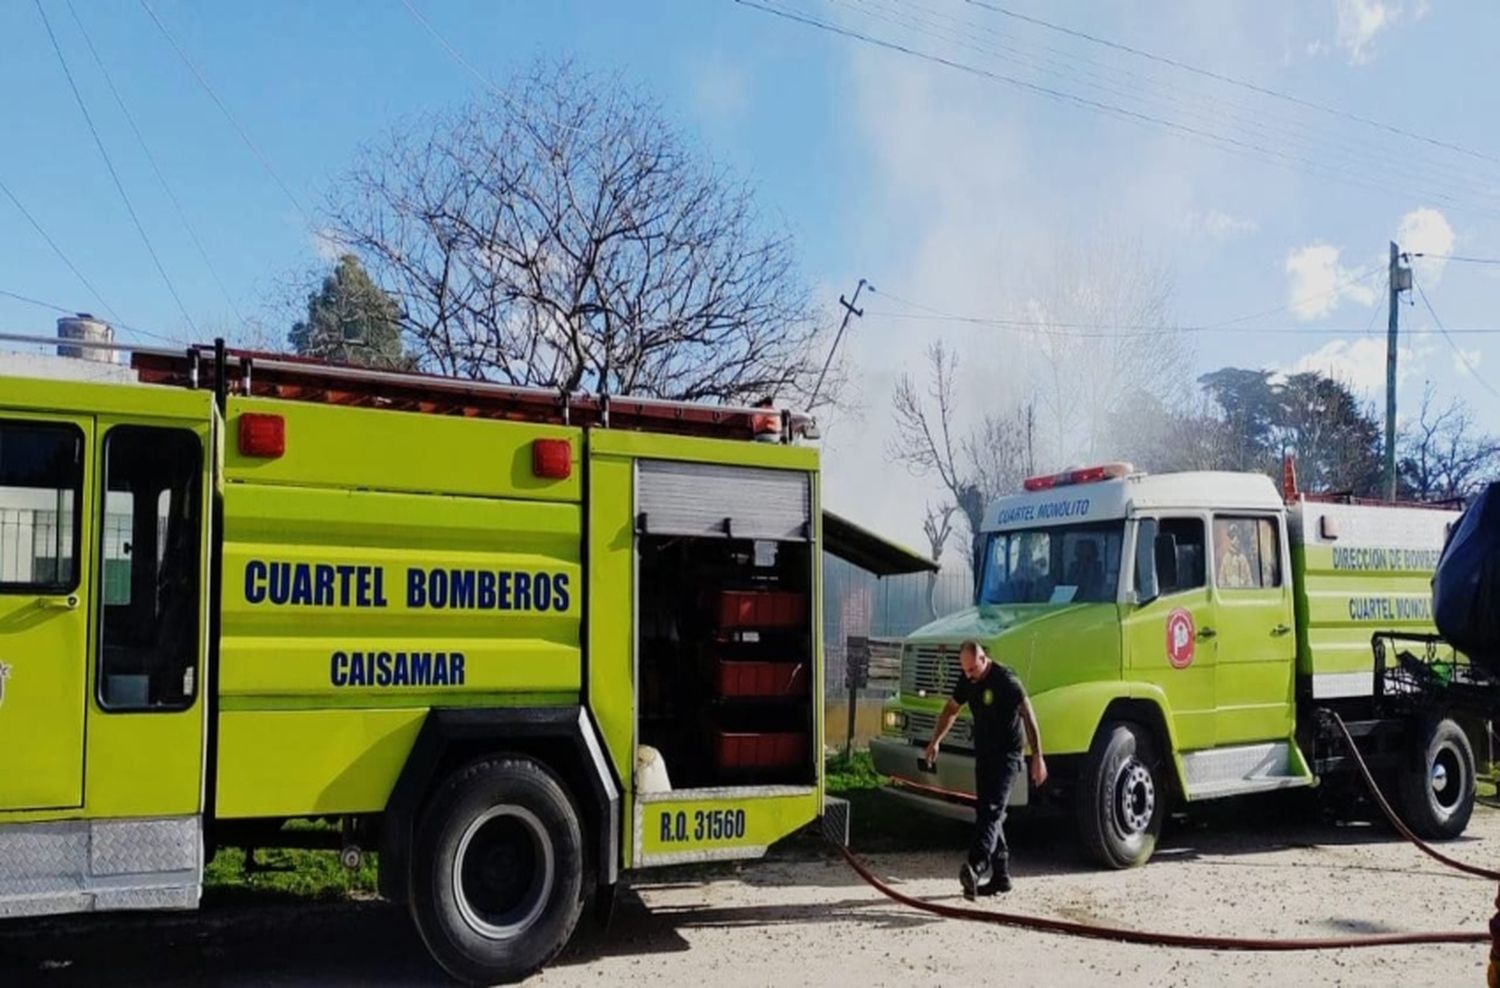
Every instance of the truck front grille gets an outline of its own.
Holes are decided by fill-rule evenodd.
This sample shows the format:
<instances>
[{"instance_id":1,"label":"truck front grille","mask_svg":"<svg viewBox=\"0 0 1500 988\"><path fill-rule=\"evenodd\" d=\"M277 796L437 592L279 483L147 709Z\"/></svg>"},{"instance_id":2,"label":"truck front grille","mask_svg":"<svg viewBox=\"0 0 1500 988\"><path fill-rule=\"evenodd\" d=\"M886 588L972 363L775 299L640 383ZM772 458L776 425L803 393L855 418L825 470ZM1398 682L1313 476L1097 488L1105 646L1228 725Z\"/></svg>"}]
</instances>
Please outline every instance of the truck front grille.
<instances>
[{"instance_id":1,"label":"truck front grille","mask_svg":"<svg viewBox=\"0 0 1500 988\"><path fill-rule=\"evenodd\" d=\"M937 721L936 715L924 713L907 713L906 733L909 740L924 745L931 737ZM973 749L972 724L967 718L957 719L944 741L944 745L956 748Z\"/></svg>"},{"instance_id":2,"label":"truck front grille","mask_svg":"<svg viewBox=\"0 0 1500 988\"><path fill-rule=\"evenodd\" d=\"M918 645L907 647L903 663L901 688L904 695L914 697L924 693L929 696L948 696L962 674L957 647Z\"/></svg>"}]
</instances>

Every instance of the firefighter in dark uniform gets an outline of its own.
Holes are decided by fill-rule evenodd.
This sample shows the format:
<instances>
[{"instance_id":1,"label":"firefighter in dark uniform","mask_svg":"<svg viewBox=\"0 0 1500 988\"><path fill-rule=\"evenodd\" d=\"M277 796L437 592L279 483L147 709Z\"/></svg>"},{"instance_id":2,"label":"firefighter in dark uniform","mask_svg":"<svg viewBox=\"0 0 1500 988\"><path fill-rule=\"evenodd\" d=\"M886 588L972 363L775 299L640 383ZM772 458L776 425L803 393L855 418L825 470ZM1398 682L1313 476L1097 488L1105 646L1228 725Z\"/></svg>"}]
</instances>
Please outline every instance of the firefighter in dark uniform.
<instances>
[{"instance_id":1,"label":"firefighter in dark uniform","mask_svg":"<svg viewBox=\"0 0 1500 988\"><path fill-rule=\"evenodd\" d=\"M1008 849L1002 828L1012 786L1023 771L1023 727L1033 755L1030 767L1030 781L1039 788L1047 777L1039 730L1025 690L1012 670L990 659L978 641L965 641L959 650L962 674L938 720L924 757L930 766L935 760L941 743L965 703L970 706L975 756L976 808L976 831L972 847L959 875L966 899L1009 891Z\"/></svg>"}]
</instances>

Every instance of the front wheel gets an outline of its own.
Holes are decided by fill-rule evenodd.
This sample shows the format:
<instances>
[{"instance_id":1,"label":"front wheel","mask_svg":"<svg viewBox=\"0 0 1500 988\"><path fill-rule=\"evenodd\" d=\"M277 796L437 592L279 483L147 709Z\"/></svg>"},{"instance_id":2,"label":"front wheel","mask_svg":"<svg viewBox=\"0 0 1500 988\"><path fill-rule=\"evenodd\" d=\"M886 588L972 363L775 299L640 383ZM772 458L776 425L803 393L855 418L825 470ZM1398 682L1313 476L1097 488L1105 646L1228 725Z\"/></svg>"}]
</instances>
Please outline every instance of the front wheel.
<instances>
[{"instance_id":1,"label":"front wheel","mask_svg":"<svg viewBox=\"0 0 1500 988\"><path fill-rule=\"evenodd\" d=\"M1416 725L1412 733L1396 785L1401 817L1418 836L1433 840L1449 840L1460 836L1466 828L1474 806L1476 769L1472 747L1465 732L1450 718Z\"/></svg>"},{"instance_id":2,"label":"front wheel","mask_svg":"<svg viewBox=\"0 0 1500 988\"><path fill-rule=\"evenodd\" d=\"M412 912L419 931L433 957L455 978L473 984L509 983L525 978L552 960L572 936L587 896L582 834L578 816L566 791L544 766L525 758L489 758L473 763L444 780L430 801L417 831L413 857Z\"/></svg>"},{"instance_id":3,"label":"front wheel","mask_svg":"<svg viewBox=\"0 0 1500 988\"><path fill-rule=\"evenodd\" d=\"M1100 863L1115 870L1143 865L1154 851L1165 814L1167 795L1162 769L1152 734L1144 726L1129 722L1112 722L1104 724L1094 741L1081 774L1074 804L1079 832L1089 854Z\"/></svg>"}]
</instances>

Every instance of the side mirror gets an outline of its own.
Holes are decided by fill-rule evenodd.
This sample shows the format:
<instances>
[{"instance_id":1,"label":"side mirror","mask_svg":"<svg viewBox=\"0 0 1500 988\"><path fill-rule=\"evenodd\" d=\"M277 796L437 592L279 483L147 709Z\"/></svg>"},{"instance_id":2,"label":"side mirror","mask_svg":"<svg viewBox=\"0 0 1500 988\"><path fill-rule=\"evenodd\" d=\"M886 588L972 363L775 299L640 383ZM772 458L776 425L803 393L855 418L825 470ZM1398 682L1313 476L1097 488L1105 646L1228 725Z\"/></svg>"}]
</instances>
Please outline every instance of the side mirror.
<instances>
[{"instance_id":1,"label":"side mirror","mask_svg":"<svg viewBox=\"0 0 1500 988\"><path fill-rule=\"evenodd\" d=\"M1138 522L1136 548L1135 575L1135 585L1130 597L1130 602L1137 605L1145 605L1159 597L1159 587L1156 564L1156 557L1158 538L1158 525L1156 519L1144 519Z\"/></svg>"}]
</instances>

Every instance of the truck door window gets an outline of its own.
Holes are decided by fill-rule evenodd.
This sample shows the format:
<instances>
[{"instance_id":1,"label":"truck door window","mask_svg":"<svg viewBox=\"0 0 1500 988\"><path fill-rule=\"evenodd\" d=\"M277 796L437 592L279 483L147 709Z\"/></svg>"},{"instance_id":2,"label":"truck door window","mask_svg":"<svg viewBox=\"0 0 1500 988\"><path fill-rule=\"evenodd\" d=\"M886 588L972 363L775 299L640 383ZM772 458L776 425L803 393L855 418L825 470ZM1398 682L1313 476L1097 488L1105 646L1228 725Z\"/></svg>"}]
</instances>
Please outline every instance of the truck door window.
<instances>
[{"instance_id":1,"label":"truck door window","mask_svg":"<svg viewBox=\"0 0 1500 988\"><path fill-rule=\"evenodd\" d=\"M0 422L0 593L63 594L77 589L82 473L83 434L73 426L58 424Z\"/></svg>"},{"instance_id":2,"label":"truck door window","mask_svg":"<svg viewBox=\"0 0 1500 988\"><path fill-rule=\"evenodd\" d=\"M105 491L103 518L103 584L98 696L101 707L110 711L183 709L193 702L200 635L201 446L196 435L186 430L121 425L110 431L105 440Z\"/></svg>"},{"instance_id":3,"label":"truck door window","mask_svg":"<svg viewBox=\"0 0 1500 988\"><path fill-rule=\"evenodd\" d=\"M1164 596L1206 586L1205 525L1199 518L1162 518L1158 520L1152 563L1155 564L1159 595ZM1138 554L1137 566L1144 565L1146 557ZM1137 572L1137 586L1142 585L1141 574Z\"/></svg>"},{"instance_id":4,"label":"truck door window","mask_svg":"<svg viewBox=\"0 0 1500 988\"><path fill-rule=\"evenodd\" d=\"M1279 536L1277 523L1274 519L1247 517L1221 517L1214 518L1215 580L1218 588L1232 590L1280 587L1281 583Z\"/></svg>"}]
</instances>

